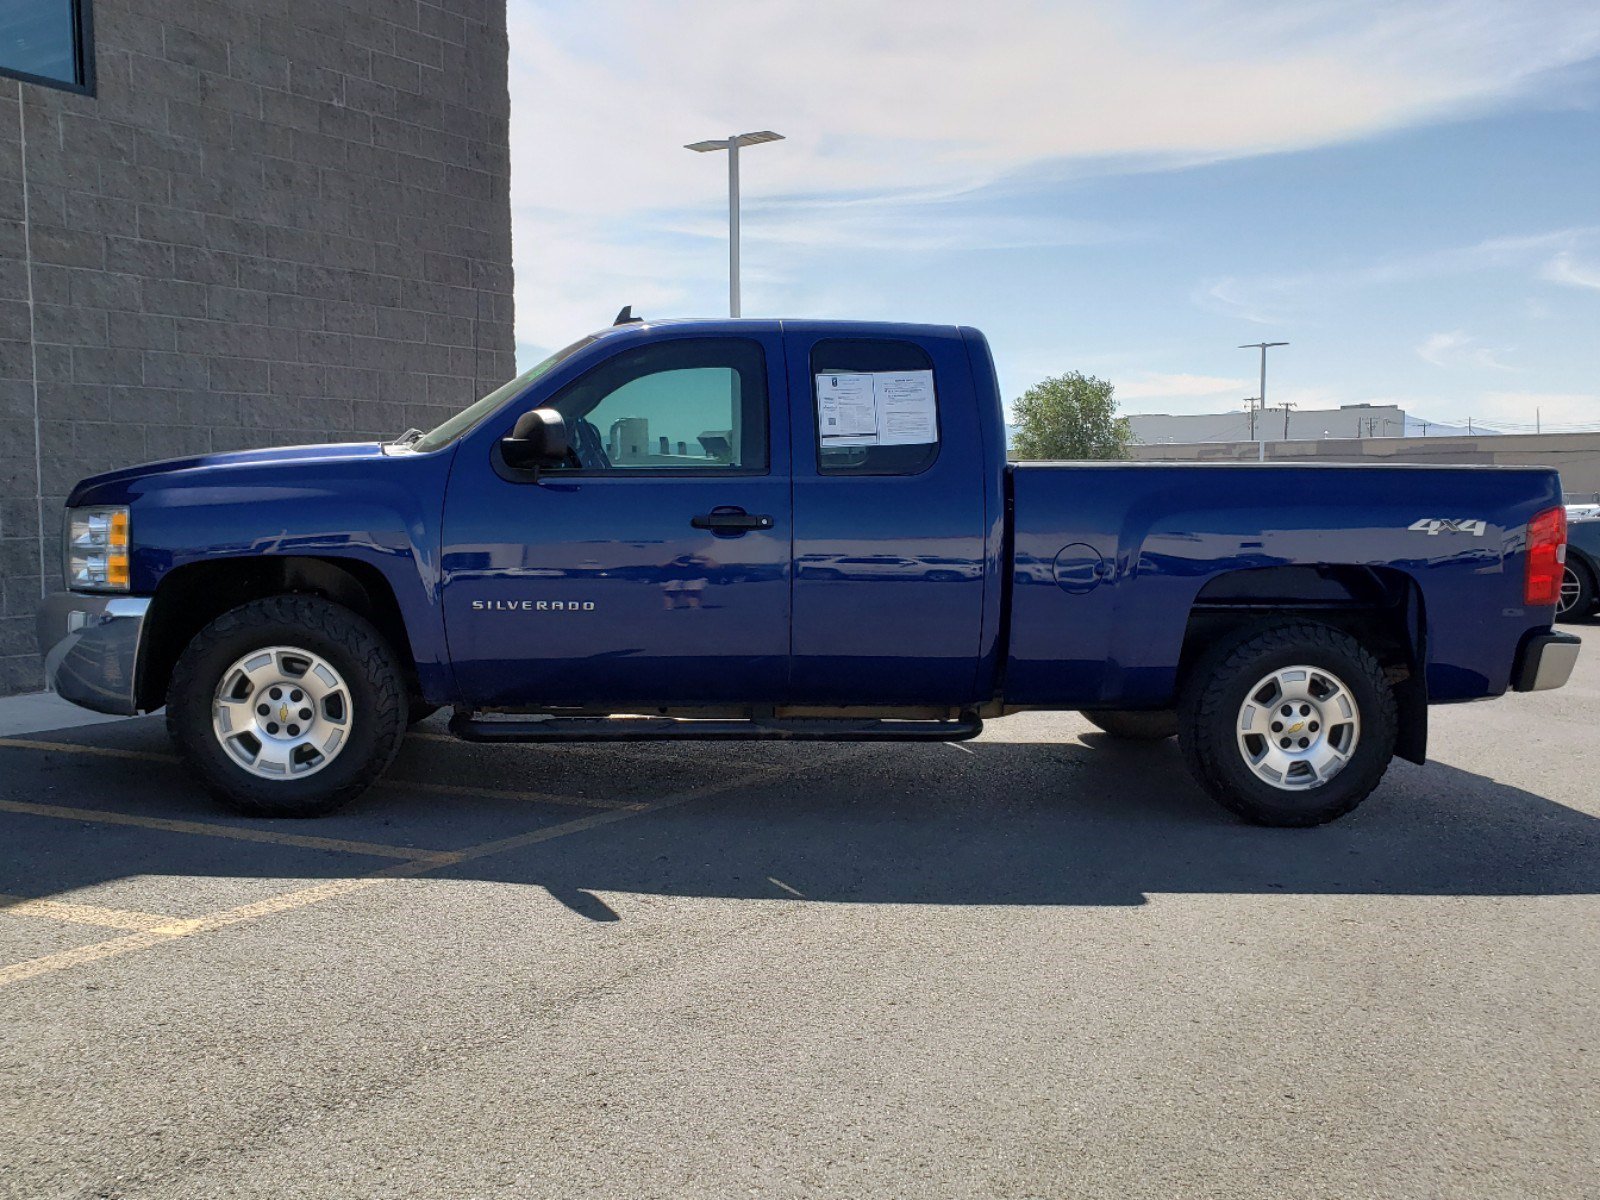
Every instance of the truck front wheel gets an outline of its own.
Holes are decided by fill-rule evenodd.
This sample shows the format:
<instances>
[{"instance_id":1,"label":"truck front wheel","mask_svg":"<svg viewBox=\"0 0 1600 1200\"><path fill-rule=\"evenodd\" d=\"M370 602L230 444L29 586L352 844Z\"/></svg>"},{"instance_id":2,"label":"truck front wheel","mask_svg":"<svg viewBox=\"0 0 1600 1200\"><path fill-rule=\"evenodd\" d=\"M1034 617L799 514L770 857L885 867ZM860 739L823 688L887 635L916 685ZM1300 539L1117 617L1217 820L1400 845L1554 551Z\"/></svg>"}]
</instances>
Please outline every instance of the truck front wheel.
<instances>
[{"instance_id":1,"label":"truck front wheel","mask_svg":"<svg viewBox=\"0 0 1600 1200\"><path fill-rule=\"evenodd\" d=\"M167 728L185 761L212 794L235 810L254 816L309 817L327 813L365 790L388 767L399 747L407 723L408 701L402 673L389 646L370 623L349 609L312 595L280 595L251 602L219 616L194 637L176 664L168 691Z\"/></svg>"},{"instance_id":2,"label":"truck front wheel","mask_svg":"<svg viewBox=\"0 0 1600 1200\"><path fill-rule=\"evenodd\" d=\"M1397 728L1397 706L1380 664L1354 637L1331 627L1308 621L1258 627L1223 643L1197 663L1187 683L1180 711L1179 740L1192 774L1217 802L1248 821L1269 826L1304 827L1326 823L1356 808L1380 782L1393 755Z\"/></svg>"}]
</instances>

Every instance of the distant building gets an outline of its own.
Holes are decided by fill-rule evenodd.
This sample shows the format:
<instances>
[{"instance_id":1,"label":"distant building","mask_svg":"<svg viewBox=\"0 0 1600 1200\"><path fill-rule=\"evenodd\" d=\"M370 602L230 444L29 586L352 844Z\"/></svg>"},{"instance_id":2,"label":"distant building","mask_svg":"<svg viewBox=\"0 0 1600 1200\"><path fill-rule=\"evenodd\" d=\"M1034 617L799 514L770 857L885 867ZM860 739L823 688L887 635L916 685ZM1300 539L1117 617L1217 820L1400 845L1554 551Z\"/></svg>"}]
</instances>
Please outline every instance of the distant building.
<instances>
[{"instance_id":1,"label":"distant building","mask_svg":"<svg viewBox=\"0 0 1600 1200\"><path fill-rule=\"evenodd\" d=\"M1135 438L1142 444L1221 442L1257 440L1271 441L1340 438L1399 437L1418 431L1419 424L1397 406L1385 404L1354 404L1332 409L1289 409L1286 417L1283 407L1268 407L1264 414L1258 414L1259 429L1252 434L1250 417L1242 408L1231 412L1192 415L1136 414L1128 416Z\"/></svg>"},{"instance_id":2,"label":"distant building","mask_svg":"<svg viewBox=\"0 0 1600 1200\"><path fill-rule=\"evenodd\" d=\"M1556 469L1569 502L1591 502L1600 498L1600 432L1518 434L1432 435L1425 437L1314 439L1292 441L1274 440L1265 447L1265 459L1270 462L1339 462L1383 464L1538 466ZM1131 448L1131 459L1143 462L1254 462L1262 450L1254 441L1142 444Z\"/></svg>"}]
</instances>

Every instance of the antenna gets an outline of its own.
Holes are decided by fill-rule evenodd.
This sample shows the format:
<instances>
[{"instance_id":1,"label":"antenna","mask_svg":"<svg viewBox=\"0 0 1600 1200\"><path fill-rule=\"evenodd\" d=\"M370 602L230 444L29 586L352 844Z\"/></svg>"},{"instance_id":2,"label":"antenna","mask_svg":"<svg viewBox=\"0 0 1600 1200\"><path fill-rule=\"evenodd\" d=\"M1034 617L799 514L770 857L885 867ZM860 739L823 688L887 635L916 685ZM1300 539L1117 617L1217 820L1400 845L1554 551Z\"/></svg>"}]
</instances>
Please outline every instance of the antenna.
<instances>
[{"instance_id":1,"label":"antenna","mask_svg":"<svg viewBox=\"0 0 1600 1200\"><path fill-rule=\"evenodd\" d=\"M613 323L613 326L619 326L632 323L643 323L643 318L635 316L632 314L631 304L624 306L619 312Z\"/></svg>"}]
</instances>

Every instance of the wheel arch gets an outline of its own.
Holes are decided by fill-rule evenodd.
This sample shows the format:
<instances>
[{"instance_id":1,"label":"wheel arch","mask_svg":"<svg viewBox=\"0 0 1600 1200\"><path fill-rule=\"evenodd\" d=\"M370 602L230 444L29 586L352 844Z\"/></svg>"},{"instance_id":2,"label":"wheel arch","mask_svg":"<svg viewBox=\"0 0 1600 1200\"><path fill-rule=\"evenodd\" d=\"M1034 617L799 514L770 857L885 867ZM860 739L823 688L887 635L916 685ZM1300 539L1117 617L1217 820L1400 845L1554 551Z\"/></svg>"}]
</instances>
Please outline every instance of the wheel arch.
<instances>
[{"instance_id":1,"label":"wheel arch","mask_svg":"<svg viewBox=\"0 0 1600 1200\"><path fill-rule=\"evenodd\" d=\"M1573 545L1569 542L1566 550L1567 564L1576 565L1587 572L1590 584L1597 594L1597 599L1600 599L1600 562L1585 549Z\"/></svg>"},{"instance_id":2,"label":"wheel arch","mask_svg":"<svg viewBox=\"0 0 1600 1200\"><path fill-rule=\"evenodd\" d=\"M413 693L418 691L417 667L407 629L393 586L378 568L359 560L337 557L277 555L236 557L193 562L176 567L163 577L152 602L144 636L139 672L138 707L146 712L164 705L173 669L185 647L201 629L225 612L255 600L282 594L316 595L355 611L372 623L389 644Z\"/></svg>"},{"instance_id":3,"label":"wheel arch","mask_svg":"<svg viewBox=\"0 0 1600 1200\"><path fill-rule=\"evenodd\" d=\"M1249 628L1287 619L1312 619L1355 636L1380 660L1395 695L1399 720L1396 754L1417 764L1425 761L1427 740L1426 619L1423 594L1415 579L1399 568L1358 564L1315 564L1243 568L1214 575L1198 593L1189 612L1179 662L1178 685L1181 692L1196 662L1208 648Z\"/></svg>"}]
</instances>

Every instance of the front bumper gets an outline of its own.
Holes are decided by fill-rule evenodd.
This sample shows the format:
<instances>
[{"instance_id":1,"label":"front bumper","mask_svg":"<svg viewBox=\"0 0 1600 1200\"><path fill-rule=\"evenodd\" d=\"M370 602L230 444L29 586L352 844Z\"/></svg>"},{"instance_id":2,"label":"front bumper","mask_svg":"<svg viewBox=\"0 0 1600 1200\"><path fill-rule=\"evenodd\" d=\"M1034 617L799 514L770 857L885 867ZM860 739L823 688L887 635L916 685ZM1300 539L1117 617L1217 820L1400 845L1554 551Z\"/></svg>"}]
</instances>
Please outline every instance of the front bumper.
<instances>
[{"instance_id":1,"label":"front bumper","mask_svg":"<svg viewBox=\"0 0 1600 1200\"><path fill-rule=\"evenodd\" d=\"M48 686L67 700L97 712L131 716L137 712L139 658L146 616L151 602L150 597L100 595L67 591L50 595L38 610L37 631Z\"/></svg>"},{"instance_id":2,"label":"front bumper","mask_svg":"<svg viewBox=\"0 0 1600 1200\"><path fill-rule=\"evenodd\" d=\"M1575 665L1581 641L1577 636L1563 632L1552 632L1533 636L1524 643L1513 672L1512 683L1515 691L1524 692L1559 688L1567 682Z\"/></svg>"}]
</instances>

